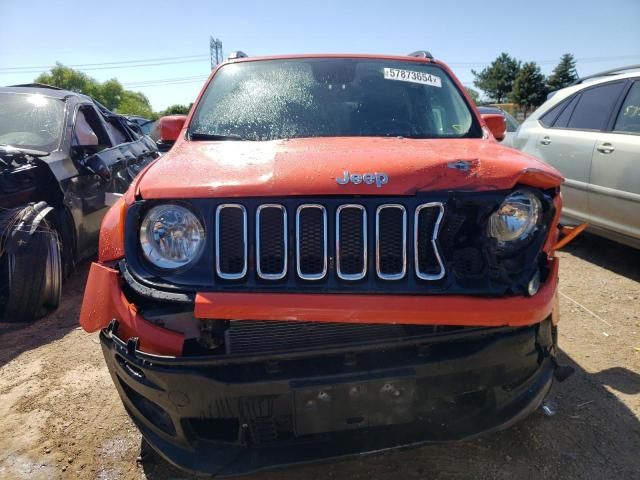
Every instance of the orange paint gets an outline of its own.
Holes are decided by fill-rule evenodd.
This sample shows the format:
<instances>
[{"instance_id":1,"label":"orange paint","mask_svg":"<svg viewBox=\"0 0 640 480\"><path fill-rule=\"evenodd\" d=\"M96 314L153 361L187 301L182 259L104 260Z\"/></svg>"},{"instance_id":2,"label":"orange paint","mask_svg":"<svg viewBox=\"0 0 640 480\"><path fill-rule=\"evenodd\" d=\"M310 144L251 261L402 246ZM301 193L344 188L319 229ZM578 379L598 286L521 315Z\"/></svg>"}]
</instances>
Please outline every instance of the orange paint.
<instances>
[{"instance_id":1,"label":"orange paint","mask_svg":"<svg viewBox=\"0 0 640 480\"><path fill-rule=\"evenodd\" d=\"M136 307L127 300L121 289L121 279L118 271L96 263L92 263L87 282L80 314L80 324L86 332L94 332L107 326L113 318L119 322L118 336L125 341L134 336L138 336L140 340L140 349L147 352L152 353L171 355L181 355L184 339L183 335L157 326L141 317L137 312Z\"/></svg>"},{"instance_id":2,"label":"orange paint","mask_svg":"<svg viewBox=\"0 0 640 480\"><path fill-rule=\"evenodd\" d=\"M387 196L412 196L422 192L477 191L507 190L521 184L543 189L558 189L563 179L558 171L533 157L500 145L491 137L487 139L419 139L367 137L311 138L254 142L188 141L185 134L193 113L192 109L180 131L181 119L167 123L167 135L177 140L171 151L148 166L138 175L125 195L108 213L104 220L100 237L99 261L105 263L124 257L124 219L128 206L140 199L223 198L348 195ZM554 200L556 211L543 249L548 257L550 275L535 296L476 297L457 295L380 295L199 292L196 296L194 316L203 319L236 319L483 326L528 325L541 322L551 314L555 324L558 320L557 301L558 260L553 257L562 202L559 193ZM120 324L118 335L125 340L138 335L141 350L168 355L181 355L184 335L157 326L144 319L122 293L120 272L95 262L91 267L81 313L81 325L89 332L106 327L114 317ZM482 126L489 128L457 79L442 62L417 57L364 55L323 55L268 57L269 58L371 58L438 64L450 75ZM364 183L340 185L335 181L345 173L385 172L390 180L380 187ZM195 105L215 76L219 67L211 73ZM233 62L252 62L259 58L242 58ZM470 168L455 168L460 159Z\"/></svg>"},{"instance_id":3,"label":"orange paint","mask_svg":"<svg viewBox=\"0 0 640 480\"><path fill-rule=\"evenodd\" d=\"M98 260L102 263L119 259L124 257L124 229L127 206L124 195L108 210L101 224L99 239Z\"/></svg>"},{"instance_id":4,"label":"orange paint","mask_svg":"<svg viewBox=\"0 0 640 480\"><path fill-rule=\"evenodd\" d=\"M547 253L548 257L551 258L555 252L555 248L554 246L558 239L558 226L561 215L562 207L562 194L558 193L553 201L555 210L555 214L550 226L549 231L547 238L543 247L543 251Z\"/></svg>"},{"instance_id":5,"label":"orange paint","mask_svg":"<svg viewBox=\"0 0 640 480\"><path fill-rule=\"evenodd\" d=\"M562 234L565 236L555 244L553 248L556 250L561 249L572 241L579 235L588 227L588 223L583 223L579 225L574 227L568 227L566 226L562 228Z\"/></svg>"},{"instance_id":6,"label":"orange paint","mask_svg":"<svg viewBox=\"0 0 640 480\"><path fill-rule=\"evenodd\" d=\"M162 117L159 121L160 131L160 136L161 140L166 141L175 141L178 137L184 125L186 119L186 115L171 115Z\"/></svg>"},{"instance_id":7,"label":"orange paint","mask_svg":"<svg viewBox=\"0 0 640 480\"><path fill-rule=\"evenodd\" d=\"M418 192L459 190L480 191L512 188L519 183L525 183L535 187L550 188L560 185L562 177L555 169L532 157L489 140L477 139L438 139L430 140L370 137L343 137L339 138L306 138L260 142L212 142L178 140L170 152L160 158L138 183L137 188L143 199L153 199L277 196L356 195L414 195ZM390 181L380 188L365 183L340 185L335 180L346 170L353 172L386 172ZM451 168L449 164L459 160L473 160L477 167L465 171Z\"/></svg>"},{"instance_id":8,"label":"orange paint","mask_svg":"<svg viewBox=\"0 0 640 480\"><path fill-rule=\"evenodd\" d=\"M482 114L481 117L484 121L489 130L493 135L496 140L500 141L504 139L506 131L506 121L504 116L500 114Z\"/></svg>"},{"instance_id":9,"label":"orange paint","mask_svg":"<svg viewBox=\"0 0 640 480\"><path fill-rule=\"evenodd\" d=\"M291 195L412 195L420 191L465 189L478 191L511 188L521 182L534 187L549 188L560 185L563 177L557 170L531 156L502 146L493 139L447 139L425 140L371 137L305 138L264 142L187 141L185 133L196 108L192 108L172 149L155 163L154 167L138 177L130 190L145 199L233 197ZM231 63L294 58L365 58L422 63L435 63L448 73L482 126L488 127L458 79L443 62L417 57L359 54L312 54L242 58ZM381 189L371 189L369 185L337 185L334 178L345 169L352 171L383 171L389 175L391 181ZM446 167L451 161L479 159L479 169L467 172L454 171ZM213 70L196 100L197 105L222 64Z\"/></svg>"},{"instance_id":10,"label":"orange paint","mask_svg":"<svg viewBox=\"0 0 640 480\"><path fill-rule=\"evenodd\" d=\"M534 297L515 296L499 298L476 297L455 295L407 296L390 295L310 294L228 293L206 292L197 294L194 313L197 318L208 319L241 319L303 321L353 323L385 323L432 325L498 326L523 326L539 322L552 313L558 273L557 260L552 260L549 278Z\"/></svg>"},{"instance_id":11,"label":"orange paint","mask_svg":"<svg viewBox=\"0 0 640 480\"><path fill-rule=\"evenodd\" d=\"M364 323L482 326L486 327L530 325L541 321L551 315L557 323L557 293L558 259L551 260L549 278L534 297L517 296L497 298L462 296L407 296L379 295L224 293L201 292L196 295L194 317L204 319L237 319ZM136 307L127 300L122 291L120 275L117 270L93 262L90 271L80 315L80 324L86 332L93 332L106 327L114 317L119 323L118 337L125 340L136 335L140 340L140 349L146 352L167 355L181 355L184 339L183 335L155 325L138 314ZM345 300L350 308L343 308Z\"/></svg>"}]
</instances>

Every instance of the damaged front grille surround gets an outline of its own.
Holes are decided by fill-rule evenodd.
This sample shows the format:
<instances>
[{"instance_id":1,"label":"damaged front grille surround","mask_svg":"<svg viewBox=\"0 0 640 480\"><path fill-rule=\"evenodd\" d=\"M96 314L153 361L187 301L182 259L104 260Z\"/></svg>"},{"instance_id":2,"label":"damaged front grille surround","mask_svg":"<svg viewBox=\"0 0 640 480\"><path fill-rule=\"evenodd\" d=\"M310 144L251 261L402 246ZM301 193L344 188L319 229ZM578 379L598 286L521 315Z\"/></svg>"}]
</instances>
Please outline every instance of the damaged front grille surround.
<instances>
[{"instance_id":1,"label":"damaged front grille surround","mask_svg":"<svg viewBox=\"0 0 640 480\"><path fill-rule=\"evenodd\" d=\"M540 230L530 244L507 258L499 254L486 234L487 219L510 192L494 191L398 197L342 197L209 199L137 201L128 209L125 230L125 262L132 278L145 287L168 293L194 294L199 291L242 292L432 294L500 295L524 293L535 268L540 268L544 280L544 262L536 260L554 214L553 192L539 192L544 212ZM200 220L205 231L206 243L201 258L187 269L171 272L156 269L140 255L138 237L139 225L146 212L160 203L176 203L191 209Z\"/></svg>"}]
</instances>

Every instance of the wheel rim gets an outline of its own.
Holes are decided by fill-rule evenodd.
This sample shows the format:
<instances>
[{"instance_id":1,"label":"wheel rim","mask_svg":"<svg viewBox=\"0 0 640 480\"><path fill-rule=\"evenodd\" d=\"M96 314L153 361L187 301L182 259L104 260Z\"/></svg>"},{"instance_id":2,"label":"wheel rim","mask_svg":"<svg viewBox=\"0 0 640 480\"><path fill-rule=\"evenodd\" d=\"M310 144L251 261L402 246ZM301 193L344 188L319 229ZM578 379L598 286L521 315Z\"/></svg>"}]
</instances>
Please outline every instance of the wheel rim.
<instances>
[{"instance_id":1,"label":"wheel rim","mask_svg":"<svg viewBox=\"0 0 640 480\"><path fill-rule=\"evenodd\" d=\"M43 288L43 305L55 307L60 303L62 277L61 260L60 247L57 234L53 231L48 235L47 256L45 270L45 282Z\"/></svg>"}]
</instances>

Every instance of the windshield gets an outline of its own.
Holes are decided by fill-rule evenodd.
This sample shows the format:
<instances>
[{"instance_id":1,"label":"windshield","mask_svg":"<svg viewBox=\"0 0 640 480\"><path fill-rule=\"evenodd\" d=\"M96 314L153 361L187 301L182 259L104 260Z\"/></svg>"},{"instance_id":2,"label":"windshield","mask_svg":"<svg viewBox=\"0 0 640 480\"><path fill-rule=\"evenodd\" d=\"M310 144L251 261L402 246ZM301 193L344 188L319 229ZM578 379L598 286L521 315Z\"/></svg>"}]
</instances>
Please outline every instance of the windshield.
<instances>
[{"instance_id":1,"label":"windshield","mask_svg":"<svg viewBox=\"0 0 640 480\"><path fill-rule=\"evenodd\" d=\"M200 101L189 128L191 139L221 139L268 140L288 138L330 136L399 136L416 138L481 137L481 130L460 92L444 70L435 65L400 61L368 59L288 59L237 63L225 65L218 71Z\"/></svg>"},{"instance_id":2,"label":"windshield","mask_svg":"<svg viewBox=\"0 0 640 480\"><path fill-rule=\"evenodd\" d=\"M27 148L50 152L58 147L63 129L64 104L62 100L55 99L39 94L27 94L2 92L0 96L0 145L5 144L20 148Z\"/></svg>"}]
</instances>

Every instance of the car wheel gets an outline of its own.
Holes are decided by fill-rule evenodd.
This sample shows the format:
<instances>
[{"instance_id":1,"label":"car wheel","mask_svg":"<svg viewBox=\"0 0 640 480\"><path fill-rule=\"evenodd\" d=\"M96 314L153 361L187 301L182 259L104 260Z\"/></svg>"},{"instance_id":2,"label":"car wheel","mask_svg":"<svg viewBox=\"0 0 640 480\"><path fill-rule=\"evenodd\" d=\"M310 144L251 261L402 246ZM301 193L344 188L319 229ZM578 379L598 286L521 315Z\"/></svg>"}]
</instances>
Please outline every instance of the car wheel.
<instances>
[{"instance_id":1,"label":"car wheel","mask_svg":"<svg viewBox=\"0 0 640 480\"><path fill-rule=\"evenodd\" d=\"M55 309L60 303L62 280L62 263L60 243L57 232L46 224L31 236L27 247L7 256L5 263L5 267L8 289L4 315L7 322L27 322L32 321L46 314L48 310Z\"/></svg>"},{"instance_id":2,"label":"car wheel","mask_svg":"<svg viewBox=\"0 0 640 480\"><path fill-rule=\"evenodd\" d=\"M53 230L47 239L48 249L43 290L43 305L48 309L56 309L60 304L62 288L63 266L60 241L56 231Z\"/></svg>"}]
</instances>

